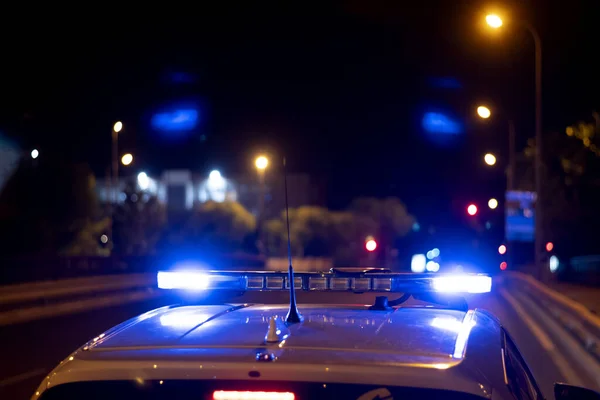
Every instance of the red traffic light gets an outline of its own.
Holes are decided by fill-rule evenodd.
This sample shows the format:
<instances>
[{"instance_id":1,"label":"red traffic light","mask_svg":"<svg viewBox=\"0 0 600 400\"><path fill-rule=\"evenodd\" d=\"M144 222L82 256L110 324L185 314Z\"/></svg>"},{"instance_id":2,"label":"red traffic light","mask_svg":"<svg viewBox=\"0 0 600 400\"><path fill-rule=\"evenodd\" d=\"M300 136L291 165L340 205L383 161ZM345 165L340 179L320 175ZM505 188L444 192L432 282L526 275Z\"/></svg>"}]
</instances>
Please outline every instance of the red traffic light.
<instances>
[{"instance_id":1,"label":"red traffic light","mask_svg":"<svg viewBox=\"0 0 600 400\"><path fill-rule=\"evenodd\" d=\"M502 255L506 253L507 249L508 248L504 245L500 245L498 249L499 254Z\"/></svg>"},{"instance_id":2,"label":"red traffic light","mask_svg":"<svg viewBox=\"0 0 600 400\"><path fill-rule=\"evenodd\" d=\"M374 251L377 247L377 243L375 240L371 239L367 241L366 240L365 246L366 250L370 252Z\"/></svg>"},{"instance_id":3,"label":"red traffic light","mask_svg":"<svg viewBox=\"0 0 600 400\"><path fill-rule=\"evenodd\" d=\"M467 208L467 213L472 216L476 215L478 210L476 205L474 204L470 204Z\"/></svg>"},{"instance_id":4,"label":"red traffic light","mask_svg":"<svg viewBox=\"0 0 600 400\"><path fill-rule=\"evenodd\" d=\"M503 261L502 263L501 261L500 268L500 269L504 271L505 270L507 269L507 262Z\"/></svg>"},{"instance_id":5,"label":"red traffic light","mask_svg":"<svg viewBox=\"0 0 600 400\"><path fill-rule=\"evenodd\" d=\"M548 242L545 247L548 252L552 251L554 247L553 243L552 242Z\"/></svg>"}]
</instances>

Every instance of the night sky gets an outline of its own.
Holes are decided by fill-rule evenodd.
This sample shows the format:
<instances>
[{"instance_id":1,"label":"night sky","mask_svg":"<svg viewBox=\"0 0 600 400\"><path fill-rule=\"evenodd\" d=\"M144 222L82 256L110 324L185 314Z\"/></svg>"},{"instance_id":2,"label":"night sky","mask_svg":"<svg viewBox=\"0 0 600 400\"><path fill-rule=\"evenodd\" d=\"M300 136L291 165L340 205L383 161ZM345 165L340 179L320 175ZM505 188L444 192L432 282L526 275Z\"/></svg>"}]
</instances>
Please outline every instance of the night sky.
<instances>
[{"instance_id":1,"label":"night sky","mask_svg":"<svg viewBox=\"0 0 600 400\"><path fill-rule=\"evenodd\" d=\"M324 175L329 181L328 203L334 208L343 207L356 195L398 196L420 216L432 209L444 212L473 199L503 196L503 173L483 168L482 155L487 151L498 153L500 162L506 162L506 118L515 119L521 145L534 133L533 43L527 32L512 22L524 17L539 29L544 45L544 131L563 131L568 124L591 118L591 111L600 109L598 44L600 33L594 25L600 14L600 6L577 1L496 2L448 1L397 1L297 2L295 7L284 7L273 2L232 2L222 9L190 3L162 3L155 8L111 8L87 10L53 9L46 12L16 14L2 24L1 131L17 139L25 148L38 147L42 154L88 162L97 174L102 174L109 162L111 125L118 119L125 123L120 150L136 154L136 168L156 173L166 168L187 168L202 172L218 167L226 174L252 170L251 158L262 148L278 156L287 155L292 171ZM201 104L201 124L186 135L159 133L150 128L151 115L163 107L185 101ZM425 112L434 109L450 114L465 128L459 135L427 134L420 124ZM488 10L506 11L506 25L493 34L481 24ZM494 118L482 124L473 112L482 100L495 110Z\"/></svg>"}]
</instances>

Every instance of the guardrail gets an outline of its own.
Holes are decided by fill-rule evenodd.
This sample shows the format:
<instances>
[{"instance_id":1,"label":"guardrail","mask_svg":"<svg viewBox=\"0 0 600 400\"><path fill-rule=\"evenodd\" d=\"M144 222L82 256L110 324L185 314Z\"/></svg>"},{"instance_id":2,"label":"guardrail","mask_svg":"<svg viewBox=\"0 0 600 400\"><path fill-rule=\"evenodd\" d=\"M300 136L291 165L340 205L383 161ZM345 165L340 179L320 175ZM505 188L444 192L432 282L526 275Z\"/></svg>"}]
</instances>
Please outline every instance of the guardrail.
<instances>
[{"instance_id":1,"label":"guardrail","mask_svg":"<svg viewBox=\"0 0 600 400\"><path fill-rule=\"evenodd\" d=\"M37 280L50 281L77 278L153 272L173 264L184 254L190 259L194 259L212 266L216 269L235 269L244 268L263 269L266 261L264 257L257 255L240 253L222 254L196 254L201 252L197 248L195 252L184 249L175 254L167 253L162 253L146 256L117 256L111 257L77 256L70 257L58 256L35 256L11 258L0 258L0 286L21 283L25 283Z\"/></svg>"},{"instance_id":2,"label":"guardrail","mask_svg":"<svg viewBox=\"0 0 600 400\"><path fill-rule=\"evenodd\" d=\"M4 286L0 287L0 326L16 324L43 318L52 317L116 305L145 300L158 297L160 292L156 289L156 275L149 273L135 274L112 275L70 279Z\"/></svg>"},{"instance_id":3,"label":"guardrail","mask_svg":"<svg viewBox=\"0 0 600 400\"><path fill-rule=\"evenodd\" d=\"M505 275L508 280L518 285L522 292L527 294L528 298L530 299L543 309L557 322L571 334L583 348L586 352L592 356L600 363L600 317L592 312L583 305L543 284L531 276L517 272L512 272Z\"/></svg>"}]
</instances>

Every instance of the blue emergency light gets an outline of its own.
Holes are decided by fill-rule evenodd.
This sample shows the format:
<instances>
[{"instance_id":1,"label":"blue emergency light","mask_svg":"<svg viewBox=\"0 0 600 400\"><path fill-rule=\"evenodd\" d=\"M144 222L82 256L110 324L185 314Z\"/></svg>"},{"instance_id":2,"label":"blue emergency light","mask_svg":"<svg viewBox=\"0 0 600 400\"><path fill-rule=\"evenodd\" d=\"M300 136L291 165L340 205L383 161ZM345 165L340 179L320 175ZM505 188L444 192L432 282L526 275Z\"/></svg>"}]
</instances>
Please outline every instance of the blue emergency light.
<instances>
[{"instance_id":1,"label":"blue emergency light","mask_svg":"<svg viewBox=\"0 0 600 400\"><path fill-rule=\"evenodd\" d=\"M294 272L294 290L315 291L327 291L331 292L342 291L362 293L366 292L393 293L445 293L452 294L487 293L491 291L492 282L491 277L481 274L428 274L372 272L365 272L351 273L335 272ZM274 291L289 290L289 274L284 272L255 271L161 271L157 275L158 288L162 289L196 291L230 290L235 291Z\"/></svg>"}]
</instances>

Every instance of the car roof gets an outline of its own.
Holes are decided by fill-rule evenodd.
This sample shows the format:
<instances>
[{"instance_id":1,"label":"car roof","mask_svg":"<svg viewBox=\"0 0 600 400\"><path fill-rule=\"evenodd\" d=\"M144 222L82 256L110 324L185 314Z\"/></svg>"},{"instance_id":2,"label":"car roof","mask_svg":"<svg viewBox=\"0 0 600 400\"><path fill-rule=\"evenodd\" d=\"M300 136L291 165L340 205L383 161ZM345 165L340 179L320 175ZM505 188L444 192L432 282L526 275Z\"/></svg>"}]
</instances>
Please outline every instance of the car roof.
<instances>
[{"instance_id":1,"label":"car roof","mask_svg":"<svg viewBox=\"0 0 600 400\"><path fill-rule=\"evenodd\" d=\"M468 312L430 307L402 307L389 311L372 311L361 305L304 305L300 308L305 321L287 327L284 322L289 305L224 305L166 307L143 314L96 337L68 358L49 377L55 384L79 380L128 379L143 366L145 376L160 379L182 376L200 378L199 369L209 365L222 372L228 369L244 369L244 375L227 375L248 380L248 369L260 367L261 371L272 369L270 377L277 380L277 373L287 370L286 377L290 379L289 370L304 370L297 380L312 381L322 379L324 364L329 378L339 382L357 383L362 377L351 375L362 374L366 383L386 383L392 385L413 385L462 391L482 395L490 392L494 378L501 375L499 325L495 319L484 313L472 310ZM272 319L280 336L276 343L264 343ZM259 355L271 356L277 362L257 364ZM404 371L398 375L397 367ZM475 336L478 342L471 343ZM191 367L195 374L188 373Z\"/></svg>"},{"instance_id":2,"label":"car roof","mask_svg":"<svg viewBox=\"0 0 600 400\"><path fill-rule=\"evenodd\" d=\"M372 353L382 351L401 360L408 357L419 357L431 363L446 362L455 351L457 335L466 313L461 311L417 308L401 308L391 312L370 312L367 307L345 306L329 306L302 306L303 325L290 326L290 334L285 343L285 348L360 351ZM248 347L254 349L263 342L269 326L269 320L274 316L279 329L285 329L283 320L289 307L285 305L245 305L233 306L223 305L219 306L189 306L162 310L122 328L107 336L91 347L93 351L115 350L132 346L149 348L198 346L211 347ZM446 324L446 330L439 327Z\"/></svg>"}]
</instances>

